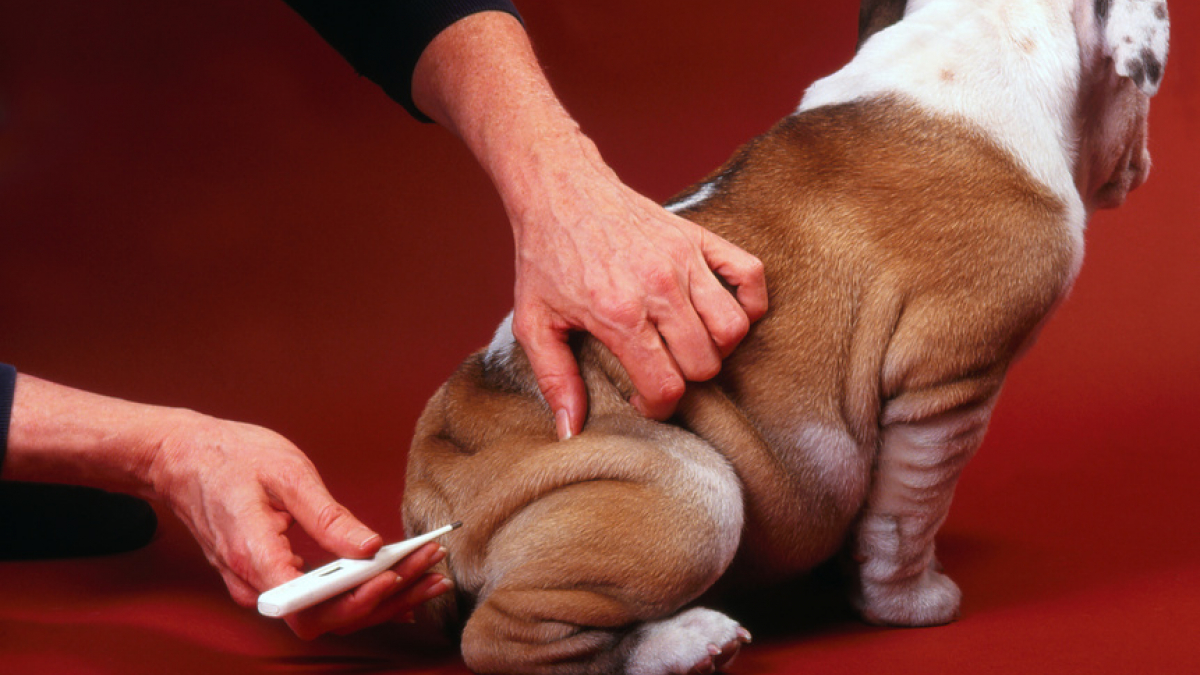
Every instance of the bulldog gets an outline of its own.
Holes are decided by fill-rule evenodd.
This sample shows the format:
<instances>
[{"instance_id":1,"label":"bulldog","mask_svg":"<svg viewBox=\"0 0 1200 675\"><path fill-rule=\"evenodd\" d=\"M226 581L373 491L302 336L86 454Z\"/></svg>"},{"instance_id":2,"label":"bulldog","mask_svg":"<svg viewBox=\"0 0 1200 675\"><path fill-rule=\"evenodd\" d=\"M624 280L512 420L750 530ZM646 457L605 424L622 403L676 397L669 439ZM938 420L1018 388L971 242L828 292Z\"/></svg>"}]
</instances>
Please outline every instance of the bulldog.
<instances>
[{"instance_id":1,"label":"bulldog","mask_svg":"<svg viewBox=\"0 0 1200 675\"><path fill-rule=\"evenodd\" d=\"M591 406L584 432L562 442L508 319L487 348L471 356L432 397L418 424L409 459L403 518L411 535L461 519L440 570L455 581L458 597L429 603L435 619L460 629L466 665L478 673L627 673L635 675L706 672L725 666L750 635L732 618L696 603L713 588L778 582L845 555L854 605L872 623L903 626L941 625L958 617L961 593L935 559L935 534L945 518L961 471L980 444L1006 373L1069 290L1081 266L1085 222L1092 209L1118 206L1147 176L1146 124L1149 100L1160 84L1167 53L1168 8L1157 0L887 0L865 4L859 50L847 66L810 86L796 110L666 206L760 257L767 271L771 306L712 381L690 384L674 418L665 423L645 419L627 402L634 389L616 358L594 339L582 335L574 345Z\"/></svg>"}]
</instances>

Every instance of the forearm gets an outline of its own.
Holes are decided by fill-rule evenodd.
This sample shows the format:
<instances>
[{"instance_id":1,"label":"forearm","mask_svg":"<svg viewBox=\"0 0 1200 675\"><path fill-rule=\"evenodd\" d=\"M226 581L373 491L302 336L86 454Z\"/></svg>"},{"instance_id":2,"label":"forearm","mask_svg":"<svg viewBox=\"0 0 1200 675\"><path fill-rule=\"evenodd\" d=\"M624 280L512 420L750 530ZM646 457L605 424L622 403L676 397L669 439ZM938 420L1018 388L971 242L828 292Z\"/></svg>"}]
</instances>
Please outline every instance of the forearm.
<instances>
[{"instance_id":1,"label":"forearm","mask_svg":"<svg viewBox=\"0 0 1200 675\"><path fill-rule=\"evenodd\" d=\"M585 136L555 96L538 63L522 25L509 14L487 12L469 16L443 31L422 54L413 76L413 98L422 111L461 138L491 178L510 212L510 220L519 239L524 214L513 213L551 184L580 179L577 172L609 172L594 145Z\"/></svg>"},{"instance_id":2,"label":"forearm","mask_svg":"<svg viewBox=\"0 0 1200 675\"><path fill-rule=\"evenodd\" d=\"M422 112L413 103L411 87L414 68L425 47L448 26L474 13L491 11L502 12L517 16L517 10L509 0L389 0L370 2L338 0L284 0L298 13L363 76L374 82L418 119L428 121Z\"/></svg>"},{"instance_id":3,"label":"forearm","mask_svg":"<svg viewBox=\"0 0 1200 675\"><path fill-rule=\"evenodd\" d=\"M21 374L17 378L8 438L8 452L2 474L4 479L77 484L153 497L152 462L162 430L191 414L185 411L139 404L85 392Z\"/></svg>"}]
</instances>

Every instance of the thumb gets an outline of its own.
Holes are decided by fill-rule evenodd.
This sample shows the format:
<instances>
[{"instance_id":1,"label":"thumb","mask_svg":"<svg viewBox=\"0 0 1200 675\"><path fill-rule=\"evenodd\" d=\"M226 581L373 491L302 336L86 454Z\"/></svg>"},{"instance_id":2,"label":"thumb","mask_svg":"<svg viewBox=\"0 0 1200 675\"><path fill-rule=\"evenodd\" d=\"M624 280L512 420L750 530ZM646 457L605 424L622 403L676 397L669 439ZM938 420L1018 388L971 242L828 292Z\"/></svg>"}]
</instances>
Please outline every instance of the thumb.
<instances>
[{"instance_id":1,"label":"thumb","mask_svg":"<svg viewBox=\"0 0 1200 675\"><path fill-rule=\"evenodd\" d=\"M366 558L376 553L383 543L382 537L353 516L347 508L336 502L318 478L311 478L302 488L300 484L280 495L284 508L292 514L298 524L324 549L340 557L351 558Z\"/></svg>"},{"instance_id":2,"label":"thumb","mask_svg":"<svg viewBox=\"0 0 1200 675\"><path fill-rule=\"evenodd\" d=\"M535 326L528 330L521 330L518 338L529 360L540 390L555 417L556 432L560 440L564 440L581 432L587 412L587 398L586 389L579 372L578 365L568 343L568 333L544 326Z\"/></svg>"}]
</instances>

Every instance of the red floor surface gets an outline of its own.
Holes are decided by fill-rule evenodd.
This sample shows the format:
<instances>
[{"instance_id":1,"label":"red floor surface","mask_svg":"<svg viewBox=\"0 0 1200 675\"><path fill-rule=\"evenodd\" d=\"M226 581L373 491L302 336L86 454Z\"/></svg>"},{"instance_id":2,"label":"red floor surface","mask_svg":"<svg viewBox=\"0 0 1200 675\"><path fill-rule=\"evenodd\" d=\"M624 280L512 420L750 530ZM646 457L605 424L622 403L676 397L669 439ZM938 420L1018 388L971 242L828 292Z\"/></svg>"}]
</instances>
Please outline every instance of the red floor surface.
<instances>
[{"instance_id":1,"label":"red floor surface","mask_svg":"<svg viewBox=\"0 0 1200 675\"><path fill-rule=\"evenodd\" d=\"M336 496L389 537L400 536L397 507L409 434L425 399L465 354L484 344L511 302L511 241L502 209L481 171L449 133L416 123L348 66L281 2L79 2L0 3L0 359L48 379L130 399L184 406L277 429L311 454ZM773 609L742 617L758 638L733 668L737 673L1200 673L1200 527L1197 520L1200 477L1200 201L1196 187L1200 105L1199 8L1174 1L1174 49L1152 115L1153 176L1125 207L1093 218L1084 272L1071 298L1009 381L986 443L966 475L941 541L942 560L966 593L960 622L923 631L868 628L804 587L773 598ZM717 165L738 145L788 112L809 82L844 63L853 50L856 3L760 2L520 2L553 82L620 175L653 198L664 199ZM433 651L399 627L302 643L281 624L234 605L182 526L165 515L159 540L140 552L98 560L0 564L0 671L7 673L465 672L455 655Z\"/></svg>"}]
</instances>

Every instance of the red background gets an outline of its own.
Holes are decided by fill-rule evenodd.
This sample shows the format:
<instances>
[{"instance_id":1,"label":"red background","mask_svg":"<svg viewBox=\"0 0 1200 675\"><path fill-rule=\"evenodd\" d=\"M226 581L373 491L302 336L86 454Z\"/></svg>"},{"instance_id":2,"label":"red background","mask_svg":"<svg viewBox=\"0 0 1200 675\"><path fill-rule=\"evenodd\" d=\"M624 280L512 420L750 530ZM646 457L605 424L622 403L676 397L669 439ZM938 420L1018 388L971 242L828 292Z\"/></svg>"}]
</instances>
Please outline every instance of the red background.
<instances>
[{"instance_id":1,"label":"red background","mask_svg":"<svg viewBox=\"0 0 1200 675\"><path fill-rule=\"evenodd\" d=\"M397 509L408 437L424 401L464 355L485 343L511 303L511 240L502 209L485 177L455 138L437 127L419 125L350 68L282 3L268 0L41 2L0 4L0 359L51 380L130 399L182 406L277 429L310 453L336 496L389 538L401 535ZM1200 673L1200 542L1196 416L1200 409L1200 201L1195 188L1199 104L1196 3L1173 2L1175 45L1152 114L1153 175L1124 208L1093 218L1084 272L1072 296L1010 379L984 448L968 470L941 540L941 558L966 594L961 622L929 630L870 629L802 592L775 597L776 612L740 617L760 636L735 665L736 672ZM857 3L770 1L756 3L527 0L520 3L538 50L562 98L627 183L660 200L714 168L739 144L789 112L809 82L837 68L853 53ZM464 672L454 656L427 652L399 627L302 643L281 624L235 606L183 527L166 515L159 539L138 553L97 560L0 564L0 664L13 673L312 672Z\"/></svg>"}]
</instances>

